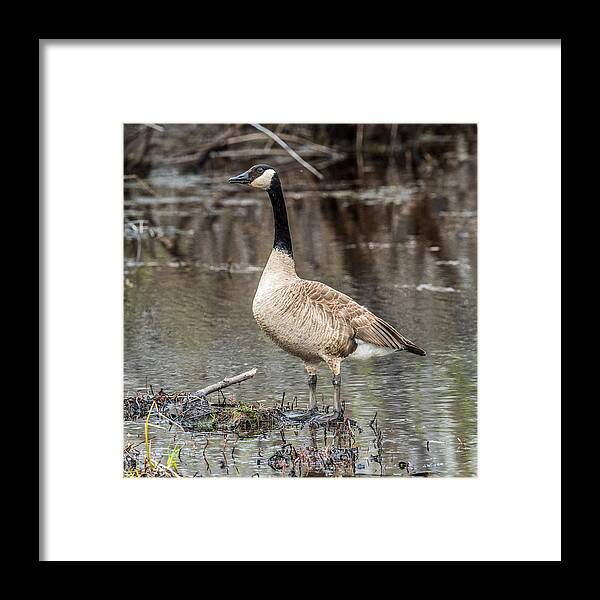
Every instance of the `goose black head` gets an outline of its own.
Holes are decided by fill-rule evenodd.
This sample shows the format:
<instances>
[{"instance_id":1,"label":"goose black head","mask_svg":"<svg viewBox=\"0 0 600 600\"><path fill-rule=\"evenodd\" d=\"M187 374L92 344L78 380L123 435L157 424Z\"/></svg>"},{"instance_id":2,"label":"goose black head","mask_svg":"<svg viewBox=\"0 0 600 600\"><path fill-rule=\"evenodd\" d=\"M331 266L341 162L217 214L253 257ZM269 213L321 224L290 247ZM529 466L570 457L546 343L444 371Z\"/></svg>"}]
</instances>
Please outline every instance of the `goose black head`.
<instances>
[{"instance_id":1,"label":"goose black head","mask_svg":"<svg viewBox=\"0 0 600 600\"><path fill-rule=\"evenodd\" d=\"M267 191L271 189L272 185L278 180L278 175L274 168L266 164L258 164L253 166L245 172L235 177L229 178L229 183L234 183L246 185Z\"/></svg>"}]
</instances>

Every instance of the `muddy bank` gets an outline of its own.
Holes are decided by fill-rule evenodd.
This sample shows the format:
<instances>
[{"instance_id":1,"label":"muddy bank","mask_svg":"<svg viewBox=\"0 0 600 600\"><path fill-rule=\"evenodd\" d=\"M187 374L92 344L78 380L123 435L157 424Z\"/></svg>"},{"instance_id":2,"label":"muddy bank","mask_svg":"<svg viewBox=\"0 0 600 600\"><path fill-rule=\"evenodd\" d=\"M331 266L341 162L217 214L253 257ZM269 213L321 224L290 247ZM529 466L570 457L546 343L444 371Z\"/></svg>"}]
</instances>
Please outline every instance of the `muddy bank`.
<instances>
[{"instance_id":1,"label":"muddy bank","mask_svg":"<svg viewBox=\"0 0 600 600\"><path fill-rule=\"evenodd\" d=\"M355 422L342 415L334 416L329 405L323 405L310 412L298 409L297 398L286 403L284 393L279 406L271 407L258 403L249 403L223 398L223 402L209 402L207 398L198 397L187 392L168 393L161 390L157 393L140 393L123 399L123 411L125 422L146 418L154 411L159 418L186 431L212 431L246 433L258 433L288 427L309 425L317 427L336 422L345 420L356 426Z\"/></svg>"}]
</instances>

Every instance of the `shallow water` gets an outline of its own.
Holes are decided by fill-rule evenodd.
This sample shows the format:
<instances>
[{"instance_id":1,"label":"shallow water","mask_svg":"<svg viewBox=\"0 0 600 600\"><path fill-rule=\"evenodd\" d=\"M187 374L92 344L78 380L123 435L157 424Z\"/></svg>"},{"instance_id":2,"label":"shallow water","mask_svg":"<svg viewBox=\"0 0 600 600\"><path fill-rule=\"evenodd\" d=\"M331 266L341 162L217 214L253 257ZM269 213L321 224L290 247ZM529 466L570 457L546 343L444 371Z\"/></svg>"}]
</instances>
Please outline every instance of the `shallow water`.
<instances>
[{"instance_id":1,"label":"shallow water","mask_svg":"<svg viewBox=\"0 0 600 600\"><path fill-rule=\"evenodd\" d=\"M320 280L349 295L384 318L429 352L425 358L402 352L366 361L344 361L342 395L347 414L361 426L356 475L406 475L423 473L440 476L474 476L477 471L477 426L476 163L472 157L433 166L427 173L416 176L393 161L367 166L364 177L352 180L341 166L328 173L328 181L316 183L292 169L282 173L298 272L304 278ZM190 176L169 169L155 170L145 179L152 192L129 181L125 201L125 351L124 390L127 395L151 385L155 391L193 390L257 366L256 377L224 392L246 402L263 402L270 406L297 397L299 407L306 407L308 392L303 364L274 346L260 331L252 318L252 299L272 243L272 214L266 194L225 184L226 178L248 167L242 163L237 170ZM151 430L153 450L157 458L175 445L182 446L179 469L182 475L279 476L266 462L283 444L280 431L243 439L236 435L183 433L163 423ZM318 394L325 404L332 404L331 376L323 365L319 372ZM137 444L143 440L143 422L125 422L125 441ZM302 446L309 443L309 428L285 431L286 440ZM369 424L376 413L381 434L381 448ZM324 441L322 432L317 443L331 443L331 435Z\"/></svg>"}]
</instances>

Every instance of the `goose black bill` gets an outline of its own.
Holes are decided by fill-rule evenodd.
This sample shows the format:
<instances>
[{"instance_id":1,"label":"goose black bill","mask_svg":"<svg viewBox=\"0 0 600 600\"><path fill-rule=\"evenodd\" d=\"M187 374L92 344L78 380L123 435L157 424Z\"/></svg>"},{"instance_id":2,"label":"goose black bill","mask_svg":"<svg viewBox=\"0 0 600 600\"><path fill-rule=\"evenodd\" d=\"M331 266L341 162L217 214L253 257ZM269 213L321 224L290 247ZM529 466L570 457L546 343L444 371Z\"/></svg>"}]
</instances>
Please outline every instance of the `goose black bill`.
<instances>
[{"instance_id":1,"label":"goose black bill","mask_svg":"<svg viewBox=\"0 0 600 600\"><path fill-rule=\"evenodd\" d=\"M249 175L247 171L243 173L234 177L229 178L229 183L238 184L249 184L252 180Z\"/></svg>"}]
</instances>

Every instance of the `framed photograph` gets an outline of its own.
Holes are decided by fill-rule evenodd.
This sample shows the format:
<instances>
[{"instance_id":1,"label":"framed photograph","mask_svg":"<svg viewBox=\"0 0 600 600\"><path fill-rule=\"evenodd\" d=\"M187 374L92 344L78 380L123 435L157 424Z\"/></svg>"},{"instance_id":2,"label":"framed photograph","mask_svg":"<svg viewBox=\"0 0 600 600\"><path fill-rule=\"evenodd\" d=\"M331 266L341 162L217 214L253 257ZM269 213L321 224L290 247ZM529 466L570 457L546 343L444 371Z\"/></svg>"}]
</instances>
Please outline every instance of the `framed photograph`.
<instances>
[{"instance_id":1,"label":"framed photograph","mask_svg":"<svg viewBox=\"0 0 600 600\"><path fill-rule=\"evenodd\" d=\"M194 560L545 560L560 561L560 319L561 41L553 40L40 40L42 289L41 355L40 560ZM283 510L295 541L283 557L268 535L239 537L240 522L276 523ZM139 521L152 522L152 543L140 542ZM313 543L317 533L332 537L322 548Z\"/></svg>"}]
</instances>

